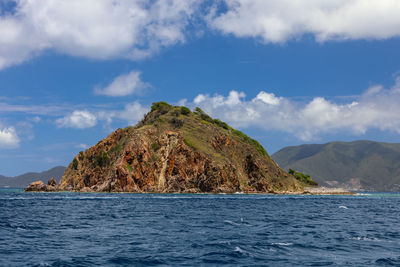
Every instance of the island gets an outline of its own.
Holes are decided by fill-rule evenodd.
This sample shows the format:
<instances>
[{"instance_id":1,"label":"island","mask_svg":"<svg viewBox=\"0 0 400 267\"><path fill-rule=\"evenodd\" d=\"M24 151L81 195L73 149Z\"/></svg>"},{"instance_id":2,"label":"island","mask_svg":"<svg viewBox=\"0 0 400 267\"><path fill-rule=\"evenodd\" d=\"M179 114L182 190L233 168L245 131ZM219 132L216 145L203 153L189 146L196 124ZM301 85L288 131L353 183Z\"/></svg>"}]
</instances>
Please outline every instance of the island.
<instances>
[{"instance_id":1,"label":"island","mask_svg":"<svg viewBox=\"0 0 400 267\"><path fill-rule=\"evenodd\" d=\"M280 168L272 159L260 143L218 119L213 119L198 107L193 111L183 106L173 106L165 102L152 103L151 109L137 125L117 130L91 148L77 154L67 168L59 184L55 183L54 179L45 184L39 180L31 184L25 191L45 191L50 192L65 191L88 192L120 192L153 193L252 193L298 194L321 192L315 182L296 173L289 173ZM336 190L335 194L341 193L346 194L351 192ZM327 195L331 192L324 190Z\"/></svg>"}]
</instances>

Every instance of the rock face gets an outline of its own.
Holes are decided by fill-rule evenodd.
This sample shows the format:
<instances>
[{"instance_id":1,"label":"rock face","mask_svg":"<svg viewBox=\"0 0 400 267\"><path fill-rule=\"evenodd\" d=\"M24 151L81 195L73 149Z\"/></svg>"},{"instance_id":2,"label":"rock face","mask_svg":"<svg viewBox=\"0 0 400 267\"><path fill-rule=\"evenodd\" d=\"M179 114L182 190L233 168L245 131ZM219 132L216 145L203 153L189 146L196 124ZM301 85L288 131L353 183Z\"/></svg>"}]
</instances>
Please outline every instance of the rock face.
<instances>
[{"instance_id":1,"label":"rock face","mask_svg":"<svg viewBox=\"0 0 400 267\"><path fill-rule=\"evenodd\" d=\"M152 111L147 114L144 119L135 126L117 130L94 146L76 156L66 170L59 185L54 186L53 181L47 186L59 190L91 192L184 192L188 193L207 192L213 193L224 192L303 192L302 185L295 179L280 168L269 156L262 146L256 141L218 120L214 120L199 109L193 112L184 107L173 107L164 102L153 103Z\"/></svg>"},{"instance_id":2,"label":"rock face","mask_svg":"<svg viewBox=\"0 0 400 267\"><path fill-rule=\"evenodd\" d=\"M30 187L25 188L25 191L45 191L46 189L46 185L41 181L37 181L32 183L28 186Z\"/></svg>"},{"instance_id":3,"label":"rock face","mask_svg":"<svg viewBox=\"0 0 400 267\"><path fill-rule=\"evenodd\" d=\"M25 191L32 192L50 192L59 191L56 182L54 178L51 178L48 182L48 183L46 186L42 181L38 181L31 183L26 189L25 187Z\"/></svg>"},{"instance_id":4,"label":"rock face","mask_svg":"<svg viewBox=\"0 0 400 267\"><path fill-rule=\"evenodd\" d=\"M55 181L54 177L50 178L50 180L48 182L48 186L56 186L57 184L56 179Z\"/></svg>"}]
</instances>

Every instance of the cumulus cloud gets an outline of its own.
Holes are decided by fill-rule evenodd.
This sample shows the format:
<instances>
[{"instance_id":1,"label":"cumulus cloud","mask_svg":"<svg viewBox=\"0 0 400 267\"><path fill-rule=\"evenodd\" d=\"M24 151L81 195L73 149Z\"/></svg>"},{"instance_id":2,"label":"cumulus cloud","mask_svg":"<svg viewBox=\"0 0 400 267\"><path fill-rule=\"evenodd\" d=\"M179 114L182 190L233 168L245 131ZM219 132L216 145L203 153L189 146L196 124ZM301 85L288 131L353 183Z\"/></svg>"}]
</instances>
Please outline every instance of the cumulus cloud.
<instances>
[{"instance_id":1,"label":"cumulus cloud","mask_svg":"<svg viewBox=\"0 0 400 267\"><path fill-rule=\"evenodd\" d=\"M188 34L197 35L192 31L202 32L207 29L188 27L190 25L202 25L204 19L211 28L226 34L232 34L238 37L257 37L268 43L279 43L308 34L314 35L318 41L354 39L384 39L400 36L400 2L396 0L295 0L222 0L213 2L225 3L226 9L221 10L211 1L195 0L26 0L7 0L17 3L12 12L0 12L0 70L10 66L20 64L46 51L52 51L69 55L98 59L122 58L141 59L152 55L162 48L185 42Z\"/></svg>"},{"instance_id":2,"label":"cumulus cloud","mask_svg":"<svg viewBox=\"0 0 400 267\"><path fill-rule=\"evenodd\" d=\"M61 128L76 128L80 129L89 128L94 126L97 124L97 120L96 116L92 113L86 110L77 110L75 111L74 111L70 114L62 118L57 119L56 122L57 126Z\"/></svg>"},{"instance_id":3,"label":"cumulus cloud","mask_svg":"<svg viewBox=\"0 0 400 267\"><path fill-rule=\"evenodd\" d=\"M208 17L210 26L226 34L232 34L238 37L253 37L260 38L267 43L279 43L308 34L314 35L318 41L353 39L383 39L400 36L400 2L396 0L381 0L377 1L361 0L295 0L224 0L227 10L222 13L216 11Z\"/></svg>"},{"instance_id":4,"label":"cumulus cloud","mask_svg":"<svg viewBox=\"0 0 400 267\"><path fill-rule=\"evenodd\" d=\"M13 65L19 64L47 50L51 50L69 55L100 59L107 59L117 57L140 59L151 55L161 48L186 41L184 31L201 1L191 0L157 0L153 1L139 0L61 0L57 1L49 0L14 0L16 6L13 12L9 12L0 16L0 69Z\"/></svg>"},{"instance_id":5,"label":"cumulus cloud","mask_svg":"<svg viewBox=\"0 0 400 267\"><path fill-rule=\"evenodd\" d=\"M1 124L0 127L0 148L6 149L11 148L15 148L19 146L20 140L18 136L14 127L1 127Z\"/></svg>"},{"instance_id":6,"label":"cumulus cloud","mask_svg":"<svg viewBox=\"0 0 400 267\"><path fill-rule=\"evenodd\" d=\"M122 111L118 112L117 117L120 119L126 120L129 124L134 124L141 120L145 114L149 111L149 108L147 107L142 106L139 102L135 102L133 103L127 104Z\"/></svg>"},{"instance_id":7,"label":"cumulus cloud","mask_svg":"<svg viewBox=\"0 0 400 267\"><path fill-rule=\"evenodd\" d=\"M95 88L95 93L98 94L110 96L126 96L137 92L149 86L149 84L141 81L140 74L142 73L134 70L126 74L123 74L115 78L107 87L103 88Z\"/></svg>"},{"instance_id":8,"label":"cumulus cloud","mask_svg":"<svg viewBox=\"0 0 400 267\"><path fill-rule=\"evenodd\" d=\"M122 110L102 111L98 112L98 116L99 120L102 120L109 124L114 120L121 120L125 121L129 124L131 125L135 124L143 118L144 114L146 114L149 110L149 108L142 105L138 102L137 101L135 102L126 104Z\"/></svg>"},{"instance_id":9,"label":"cumulus cloud","mask_svg":"<svg viewBox=\"0 0 400 267\"><path fill-rule=\"evenodd\" d=\"M387 130L400 134L400 79L398 79L396 85L390 89L386 89L381 86L375 86L370 88L353 102L339 104L321 97L317 97L308 102L301 102L282 97L278 97L273 94L262 91L257 96L250 100L245 100L245 94L235 91L231 91L228 96L199 94L194 100L192 104L200 107L211 115L226 121L236 127L257 127L266 130L274 130L289 133L304 141L309 141L316 138L321 134L343 132L360 135L371 129Z\"/></svg>"}]
</instances>

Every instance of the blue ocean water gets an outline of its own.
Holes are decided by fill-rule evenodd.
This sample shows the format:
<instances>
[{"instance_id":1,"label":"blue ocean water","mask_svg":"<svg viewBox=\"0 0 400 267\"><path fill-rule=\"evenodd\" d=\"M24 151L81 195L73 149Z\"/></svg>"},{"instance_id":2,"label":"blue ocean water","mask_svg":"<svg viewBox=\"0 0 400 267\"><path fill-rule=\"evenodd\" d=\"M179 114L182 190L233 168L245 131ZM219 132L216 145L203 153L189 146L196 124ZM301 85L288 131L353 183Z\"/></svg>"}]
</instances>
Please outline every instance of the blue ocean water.
<instances>
[{"instance_id":1,"label":"blue ocean water","mask_svg":"<svg viewBox=\"0 0 400 267\"><path fill-rule=\"evenodd\" d=\"M149 265L196 266L200 265L279 266L321 266L334 265L357 266L400 265L400 194L374 194L354 196L290 196L268 195L204 195L65 193L26 193L20 190L0 190L0 266L92 266Z\"/></svg>"}]
</instances>

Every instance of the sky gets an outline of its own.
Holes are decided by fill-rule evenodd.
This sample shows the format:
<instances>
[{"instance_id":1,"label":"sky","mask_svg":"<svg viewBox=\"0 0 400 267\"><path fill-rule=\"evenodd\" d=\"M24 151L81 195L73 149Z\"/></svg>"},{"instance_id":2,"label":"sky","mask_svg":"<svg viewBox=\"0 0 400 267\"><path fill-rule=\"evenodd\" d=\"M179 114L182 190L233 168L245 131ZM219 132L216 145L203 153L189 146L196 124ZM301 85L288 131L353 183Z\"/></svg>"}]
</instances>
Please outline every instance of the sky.
<instances>
[{"instance_id":1,"label":"sky","mask_svg":"<svg viewBox=\"0 0 400 267\"><path fill-rule=\"evenodd\" d=\"M58 165L67 166L76 154L94 145L116 129L136 124L150 108L152 102L166 101L174 105L185 105L191 108L200 107L213 117L219 118L258 140L271 154L286 146L335 141L371 140L385 142L400 142L400 15L400 1L395 0L111 0L0 0L0 175L13 176L30 171L42 171Z\"/></svg>"}]
</instances>

